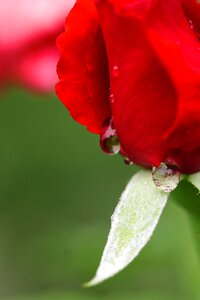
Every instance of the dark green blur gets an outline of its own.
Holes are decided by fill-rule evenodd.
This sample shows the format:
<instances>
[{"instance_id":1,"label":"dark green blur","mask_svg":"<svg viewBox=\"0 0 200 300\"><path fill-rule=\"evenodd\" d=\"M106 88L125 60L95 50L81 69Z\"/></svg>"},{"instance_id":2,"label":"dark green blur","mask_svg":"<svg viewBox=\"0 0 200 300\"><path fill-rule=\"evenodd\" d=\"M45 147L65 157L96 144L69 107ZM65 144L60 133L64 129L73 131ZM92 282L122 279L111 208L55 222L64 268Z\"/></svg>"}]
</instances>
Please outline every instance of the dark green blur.
<instances>
[{"instance_id":1,"label":"dark green blur","mask_svg":"<svg viewBox=\"0 0 200 300\"><path fill-rule=\"evenodd\" d=\"M134 167L125 165L122 158L118 155L114 157L107 156L100 150L98 137L90 133L83 127L73 121L65 108L55 96L34 95L25 91L14 89L1 95L0 110L0 299L5 300L94 300L98 299L113 300L200 300L200 269L198 263L197 255L189 222L185 213L171 198L160 221L159 225L151 241L136 260L126 269L118 275L97 287L86 289L81 288L81 284L89 280L93 276L101 256L110 225L110 217L127 182L135 171Z\"/></svg>"}]
</instances>

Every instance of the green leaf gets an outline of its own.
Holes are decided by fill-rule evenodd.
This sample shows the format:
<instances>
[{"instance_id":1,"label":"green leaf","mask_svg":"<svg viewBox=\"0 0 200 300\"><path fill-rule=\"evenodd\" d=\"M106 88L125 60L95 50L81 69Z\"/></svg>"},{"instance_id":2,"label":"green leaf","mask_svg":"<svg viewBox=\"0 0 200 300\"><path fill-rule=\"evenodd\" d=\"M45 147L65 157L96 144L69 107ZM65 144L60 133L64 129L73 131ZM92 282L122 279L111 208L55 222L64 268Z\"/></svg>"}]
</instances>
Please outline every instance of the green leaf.
<instances>
[{"instance_id":1,"label":"green leaf","mask_svg":"<svg viewBox=\"0 0 200 300\"><path fill-rule=\"evenodd\" d=\"M200 193L200 172L196 172L198 173L195 173L191 175L190 175L187 177L188 181L192 183L199 191Z\"/></svg>"},{"instance_id":2,"label":"green leaf","mask_svg":"<svg viewBox=\"0 0 200 300\"><path fill-rule=\"evenodd\" d=\"M165 206L169 194L159 190L153 182L151 172L143 170L134 175L128 184L125 190L122 194L119 202L111 219L112 221L111 228L103 255L95 277L90 282L83 285L87 287L95 285L113 276L128 265L139 253L149 240L158 222L160 216Z\"/></svg>"}]
</instances>

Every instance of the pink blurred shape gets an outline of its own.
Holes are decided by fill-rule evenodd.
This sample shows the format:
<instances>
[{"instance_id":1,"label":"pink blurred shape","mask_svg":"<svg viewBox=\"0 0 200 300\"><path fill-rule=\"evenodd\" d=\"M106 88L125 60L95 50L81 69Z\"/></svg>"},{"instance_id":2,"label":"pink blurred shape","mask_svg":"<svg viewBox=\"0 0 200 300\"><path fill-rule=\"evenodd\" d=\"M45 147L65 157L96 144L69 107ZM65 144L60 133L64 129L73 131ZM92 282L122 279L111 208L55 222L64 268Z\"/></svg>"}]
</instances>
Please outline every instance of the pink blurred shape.
<instances>
[{"instance_id":1,"label":"pink blurred shape","mask_svg":"<svg viewBox=\"0 0 200 300\"><path fill-rule=\"evenodd\" d=\"M75 0L0 0L0 85L10 82L22 84L34 90L45 92L52 91L57 80L56 70L56 66L58 58L58 51L55 45L56 37L63 31L65 20L67 14L74 4Z\"/></svg>"}]
</instances>

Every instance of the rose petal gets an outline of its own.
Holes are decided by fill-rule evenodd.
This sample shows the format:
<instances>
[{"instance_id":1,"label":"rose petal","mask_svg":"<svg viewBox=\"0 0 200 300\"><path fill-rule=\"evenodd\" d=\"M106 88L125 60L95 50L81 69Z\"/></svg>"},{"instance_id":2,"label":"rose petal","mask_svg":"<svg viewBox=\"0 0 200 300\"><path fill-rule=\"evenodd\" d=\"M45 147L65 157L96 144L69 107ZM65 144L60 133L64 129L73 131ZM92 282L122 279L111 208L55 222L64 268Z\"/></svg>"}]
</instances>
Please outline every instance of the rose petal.
<instances>
[{"instance_id":1,"label":"rose petal","mask_svg":"<svg viewBox=\"0 0 200 300\"><path fill-rule=\"evenodd\" d=\"M175 0L165 1L159 0L150 15L146 26L148 31L148 35L153 47L169 74L176 88L178 99L177 113L176 113L174 121L168 131L166 132L165 137L172 146L181 148L186 151L191 151L199 145L200 135L200 111L199 107L200 91L200 43L191 28L185 16L180 2ZM184 139L181 138L184 132ZM191 137L191 131L193 131L193 135Z\"/></svg>"},{"instance_id":2,"label":"rose petal","mask_svg":"<svg viewBox=\"0 0 200 300\"><path fill-rule=\"evenodd\" d=\"M112 4L118 14L123 15L129 16L131 15L140 19L144 18L149 12L152 8L154 4L155 4L157 0L109 0Z\"/></svg>"},{"instance_id":3,"label":"rose petal","mask_svg":"<svg viewBox=\"0 0 200 300\"><path fill-rule=\"evenodd\" d=\"M169 151L169 145L163 141L163 135L170 126L174 119L176 110L176 94L170 79L152 50L144 32L141 22L132 17L122 17L117 15L113 7L106 1L99 1L98 8L109 57L111 80L111 89L114 95L115 100L112 106L112 110L114 118L114 123L117 130L123 151L133 161L139 164L153 166L158 166L166 156ZM113 68L117 66L119 71L118 77L112 76ZM171 105L174 110L165 108Z\"/></svg>"},{"instance_id":4,"label":"rose petal","mask_svg":"<svg viewBox=\"0 0 200 300\"><path fill-rule=\"evenodd\" d=\"M61 35L58 40L58 46L61 52L61 58L58 67L58 73L60 81L56 87L57 94L64 104L69 110L73 118L85 126L91 131L95 133L100 133L102 125L106 118L110 117L110 108L108 99L109 93L109 79L107 63L107 58L103 38L96 11L96 9L92 0L79 0L67 18L66 28L66 32Z\"/></svg>"}]
</instances>

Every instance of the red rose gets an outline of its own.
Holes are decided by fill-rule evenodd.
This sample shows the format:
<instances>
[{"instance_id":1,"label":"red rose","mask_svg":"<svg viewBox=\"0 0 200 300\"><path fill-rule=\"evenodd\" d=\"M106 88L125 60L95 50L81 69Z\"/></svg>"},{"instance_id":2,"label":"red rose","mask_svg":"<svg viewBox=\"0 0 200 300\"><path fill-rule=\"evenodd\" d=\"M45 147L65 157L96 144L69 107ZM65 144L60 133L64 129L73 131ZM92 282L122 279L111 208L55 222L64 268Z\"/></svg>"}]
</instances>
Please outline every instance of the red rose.
<instances>
[{"instance_id":1,"label":"red rose","mask_svg":"<svg viewBox=\"0 0 200 300\"><path fill-rule=\"evenodd\" d=\"M58 66L58 73L60 80L56 87L57 94L77 121L86 126L92 132L103 135L103 139L111 137L111 143L115 143L119 139L121 147L121 152L133 162L146 167L158 166L163 162L173 165L183 173L192 173L200 170L200 23L200 3L196 0L96 0L96 5L94 0L78 0L67 19L65 32L58 38L58 46L61 52L61 56ZM108 126L108 119L112 120L109 130L105 129L106 121Z\"/></svg>"},{"instance_id":2,"label":"red rose","mask_svg":"<svg viewBox=\"0 0 200 300\"><path fill-rule=\"evenodd\" d=\"M55 43L56 36L63 30L63 24L67 11L72 7L74 0L2 0L0 3L0 84L10 81L24 84L29 87L41 91L46 91L53 90L57 78L55 68L58 58L58 52Z\"/></svg>"}]
</instances>

